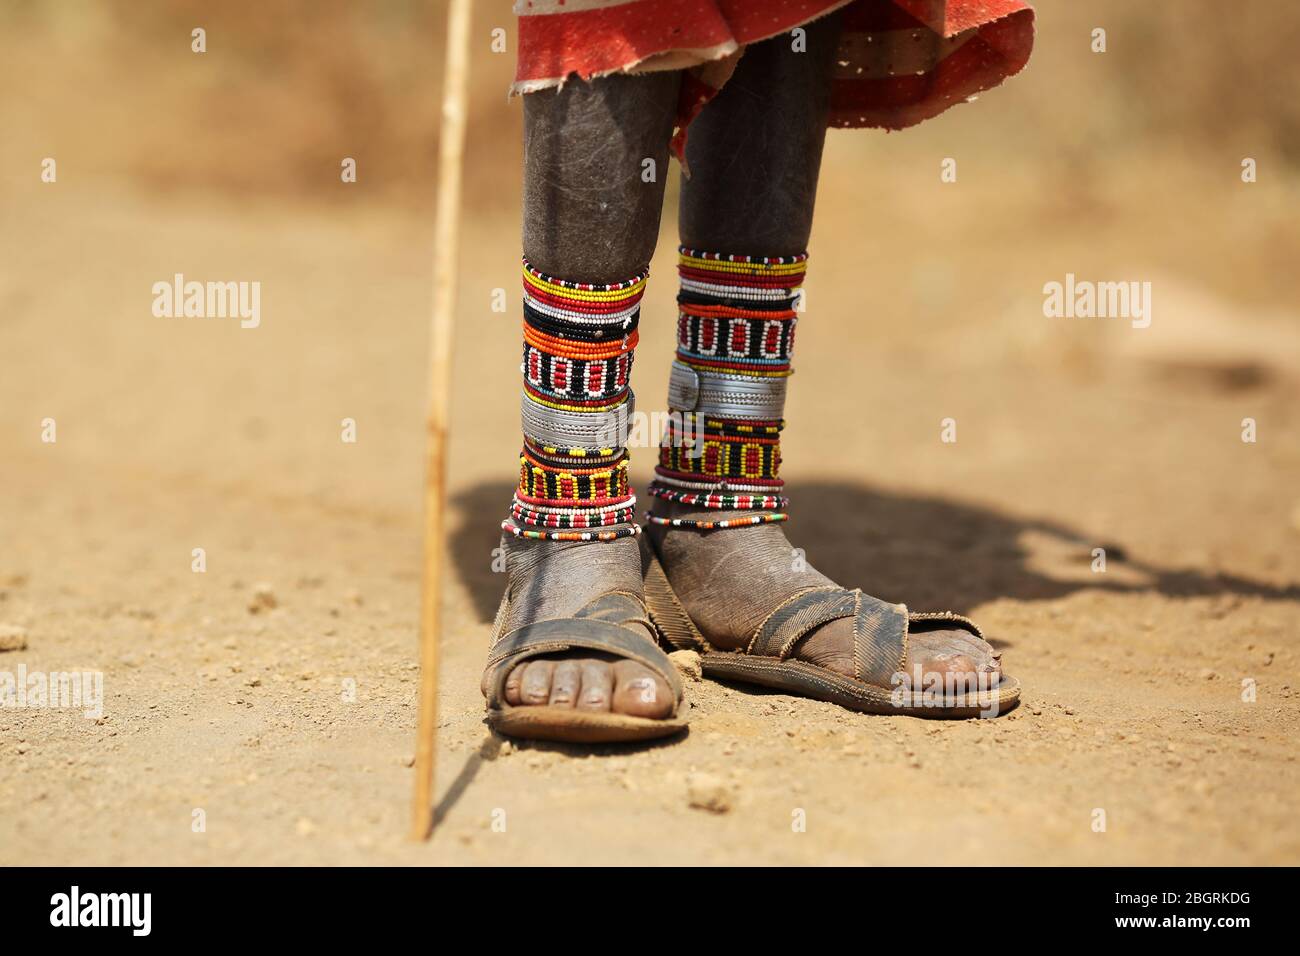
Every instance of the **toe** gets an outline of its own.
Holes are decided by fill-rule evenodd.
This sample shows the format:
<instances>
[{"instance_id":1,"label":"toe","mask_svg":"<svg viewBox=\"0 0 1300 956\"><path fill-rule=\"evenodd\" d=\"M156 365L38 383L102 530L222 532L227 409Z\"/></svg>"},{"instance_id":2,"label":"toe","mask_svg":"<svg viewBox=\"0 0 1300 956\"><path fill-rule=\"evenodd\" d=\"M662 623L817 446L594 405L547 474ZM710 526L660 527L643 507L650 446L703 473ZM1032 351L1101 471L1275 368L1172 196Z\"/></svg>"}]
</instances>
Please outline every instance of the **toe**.
<instances>
[{"instance_id":1,"label":"toe","mask_svg":"<svg viewBox=\"0 0 1300 956\"><path fill-rule=\"evenodd\" d=\"M581 668L579 662L575 660L561 660L555 664L551 679L550 691L548 703L553 706L572 707L578 698L581 685Z\"/></svg>"},{"instance_id":2,"label":"toe","mask_svg":"<svg viewBox=\"0 0 1300 956\"><path fill-rule=\"evenodd\" d=\"M672 698L666 683L643 665L632 661L622 660L613 665L614 677L613 710L625 714L656 719L666 717L672 710Z\"/></svg>"},{"instance_id":3,"label":"toe","mask_svg":"<svg viewBox=\"0 0 1300 956\"><path fill-rule=\"evenodd\" d=\"M610 711L613 694L614 678L613 669L609 661L587 660L581 662L581 690L576 707L581 710L606 712Z\"/></svg>"},{"instance_id":4,"label":"toe","mask_svg":"<svg viewBox=\"0 0 1300 956\"><path fill-rule=\"evenodd\" d=\"M944 633L953 635L954 640L962 641L961 649L977 671L984 672L1000 671L1001 665L1001 653L981 638L964 631L952 631Z\"/></svg>"},{"instance_id":5,"label":"toe","mask_svg":"<svg viewBox=\"0 0 1300 956\"><path fill-rule=\"evenodd\" d=\"M913 637L913 657L924 674L937 676L941 678L998 679L1001 673L1000 654L984 641L965 631L951 630L940 630L918 634Z\"/></svg>"},{"instance_id":6,"label":"toe","mask_svg":"<svg viewBox=\"0 0 1300 956\"><path fill-rule=\"evenodd\" d=\"M545 660L535 660L527 662L521 681L520 693L522 705L543 705L549 702L552 675L554 667L554 662Z\"/></svg>"},{"instance_id":7,"label":"toe","mask_svg":"<svg viewBox=\"0 0 1300 956\"><path fill-rule=\"evenodd\" d=\"M951 676L975 673L976 667L975 663L965 654L941 651L933 653L927 657L922 659L922 668L926 674L932 673L945 676Z\"/></svg>"},{"instance_id":8,"label":"toe","mask_svg":"<svg viewBox=\"0 0 1300 956\"><path fill-rule=\"evenodd\" d=\"M527 666L527 662L514 667L507 676L504 688L505 701L512 706L518 706L522 704L521 689L522 676Z\"/></svg>"}]
</instances>

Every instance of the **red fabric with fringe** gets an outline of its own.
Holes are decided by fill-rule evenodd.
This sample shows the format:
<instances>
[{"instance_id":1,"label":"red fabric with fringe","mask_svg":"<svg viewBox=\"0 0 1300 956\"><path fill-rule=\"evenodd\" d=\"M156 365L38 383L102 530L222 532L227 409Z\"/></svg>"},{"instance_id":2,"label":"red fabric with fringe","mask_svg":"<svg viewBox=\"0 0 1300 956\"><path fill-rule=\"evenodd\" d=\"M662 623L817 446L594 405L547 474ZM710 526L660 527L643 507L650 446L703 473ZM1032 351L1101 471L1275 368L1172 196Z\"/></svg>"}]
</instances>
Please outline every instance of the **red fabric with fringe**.
<instances>
[{"instance_id":1,"label":"red fabric with fringe","mask_svg":"<svg viewBox=\"0 0 1300 956\"><path fill-rule=\"evenodd\" d=\"M519 17L518 54L515 93L556 86L575 75L585 80L607 73L686 69L673 148L680 158L689 122L727 81L744 46L783 33L840 7L843 11L829 125L902 129L928 119L1017 73L1027 63L1033 43L1033 10L1021 0L518 0L515 10Z\"/></svg>"}]
</instances>

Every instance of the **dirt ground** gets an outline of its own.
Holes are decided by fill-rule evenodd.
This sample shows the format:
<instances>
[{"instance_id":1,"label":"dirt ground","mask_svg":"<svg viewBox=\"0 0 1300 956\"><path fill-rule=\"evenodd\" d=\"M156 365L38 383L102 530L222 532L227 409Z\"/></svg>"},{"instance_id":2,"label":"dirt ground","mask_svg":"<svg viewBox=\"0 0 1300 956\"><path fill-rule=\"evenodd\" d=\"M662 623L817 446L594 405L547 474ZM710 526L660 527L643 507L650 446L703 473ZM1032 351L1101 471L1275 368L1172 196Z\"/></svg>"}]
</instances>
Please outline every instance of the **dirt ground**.
<instances>
[{"instance_id":1,"label":"dirt ground","mask_svg":"<svg viewBox=\"0 0 1300 956\"><path fill-rule=\"evenodd\" d=\"M430 225L427 200L370 202L364 189L332 199L156 191L133 181L78 172L78 152L65 146L57 185L38 182L41 138L31 133L0 147L5 166L0 289L0 624L24 631L27 648L0 652L0 671L102 671L104 717L51 708L0 709L0 842L6 861L36 864L672 864L1295 864L1300 600L1300 439L1296 179L1241 184L1237 143L1216 157L1177 151L1078 170L1043 153L1013 157L976 133L984 112L900 137L831 133L784 443L794 542L837 580L919 609L953 608L979 620L1025 688L1022 706L1001 719L950 722L854 715L827 704L701 681L687 684L696 712L688 735L652 746L587 748L506 742L485 729L478 680L502 579L492 564L517 452L517 182L503 179L492 197L471 179L463 249L451 469L452 515L438 769L439 824L429 845L405 842L414 747L416 626ZM152 316L150 286L174 275L262 282L262 324ZM641 408L662 408L673 335L673 216L669 210L646 301L635 383ZM1043 285L1065 277L1152 281L1153 323L1043 317ZM959 184L939 184L938 161L958 151ZM634 484L645 484L653 453L634 450ZM996 111L997 91L956 112ZM493 289L506 288L511 308L491 311ZM341 441L343 419L356 421L356 442ZM955 419L957 442L940 441L947 418ZM471 156L501 150L479 136Z\"/></svg>"}]
</instances>

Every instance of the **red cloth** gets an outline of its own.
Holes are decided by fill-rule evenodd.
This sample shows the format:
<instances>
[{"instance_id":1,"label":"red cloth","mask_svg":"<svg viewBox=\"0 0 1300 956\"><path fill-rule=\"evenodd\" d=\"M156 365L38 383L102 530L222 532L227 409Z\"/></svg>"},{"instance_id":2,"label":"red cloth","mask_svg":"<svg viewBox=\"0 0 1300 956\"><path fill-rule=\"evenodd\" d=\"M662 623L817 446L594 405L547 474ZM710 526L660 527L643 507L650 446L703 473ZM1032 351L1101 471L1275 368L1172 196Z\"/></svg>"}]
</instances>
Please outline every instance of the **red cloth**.
<instances>
[{"instance_id":1,"label":"red cloth","mask_svg":"<svg viewBox=\"0 0 1300 956\"><path fill-rule=\"evenodd\" d=\"M689 122L727 80L744 46L785 32L843 6L829 125L901 129L928 119L1017 73L1027 63L1033 43L1033 10L1021 0L518 0L519 30L516 93L557 86L575 74L583 79L620 71L687 70L678 111L678 131L672 144L680 158Z\"/></svg>"}]
</instances>

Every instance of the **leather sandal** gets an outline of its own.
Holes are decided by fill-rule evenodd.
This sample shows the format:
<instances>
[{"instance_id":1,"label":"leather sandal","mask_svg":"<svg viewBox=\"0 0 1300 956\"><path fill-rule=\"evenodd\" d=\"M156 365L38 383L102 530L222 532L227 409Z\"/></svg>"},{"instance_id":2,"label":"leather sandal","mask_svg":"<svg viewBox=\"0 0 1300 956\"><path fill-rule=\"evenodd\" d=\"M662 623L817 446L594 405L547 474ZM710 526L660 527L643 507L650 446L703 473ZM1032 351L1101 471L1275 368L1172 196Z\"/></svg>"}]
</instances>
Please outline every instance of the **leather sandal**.
<instances>
[{"instance_id":1,"label":"leather sandal","mask_svg":"<svg viewBox=\"0 0 1300 956\"><path fill-rule=\"evenodd\" d=\"M856 589L817 587L800 590L776 607L758 627L744 648L730 652L713 648L686 611L670 585L652 541L642 537L644 585L647 607L662 641L677 649L692 649L700 653L703 672L706 677L756 684L832 703L859 712L945 718L992 716L1010 710L1018 702L1021 682L1004 674L996 686L946 687L942 677L908 674L908 636L921 630L958 627L983 638L973 621L951 612L911 613L905 605L887 603ZM789 659L797 643L817 626L841 618L854 619L854 674L852 678L807 662Z\"/></svg>"},{"instance_id":2,"label":"leather sandal","mask_svg":"<svg viewBox=\"0 0 1300 956\"><path fill-rule=\"evenodd\" d=\"M630 592L614 591L595 598L571 617L535 621L505 633L503 624L508 618L508 594L499 610L482 685L487 701L489 726L500 733L521 738L590 743L645 740L671 735L686 729L689 706L673 664L648 635L656 633L643 602ZM635 661L655 672L669 687L675 700L669 717L657 719L607 712L594 712L550 705L512 706L504 700L505 681L514 667L528 659L577 649L591 650Z\"/></svg>"}]
</instances>

